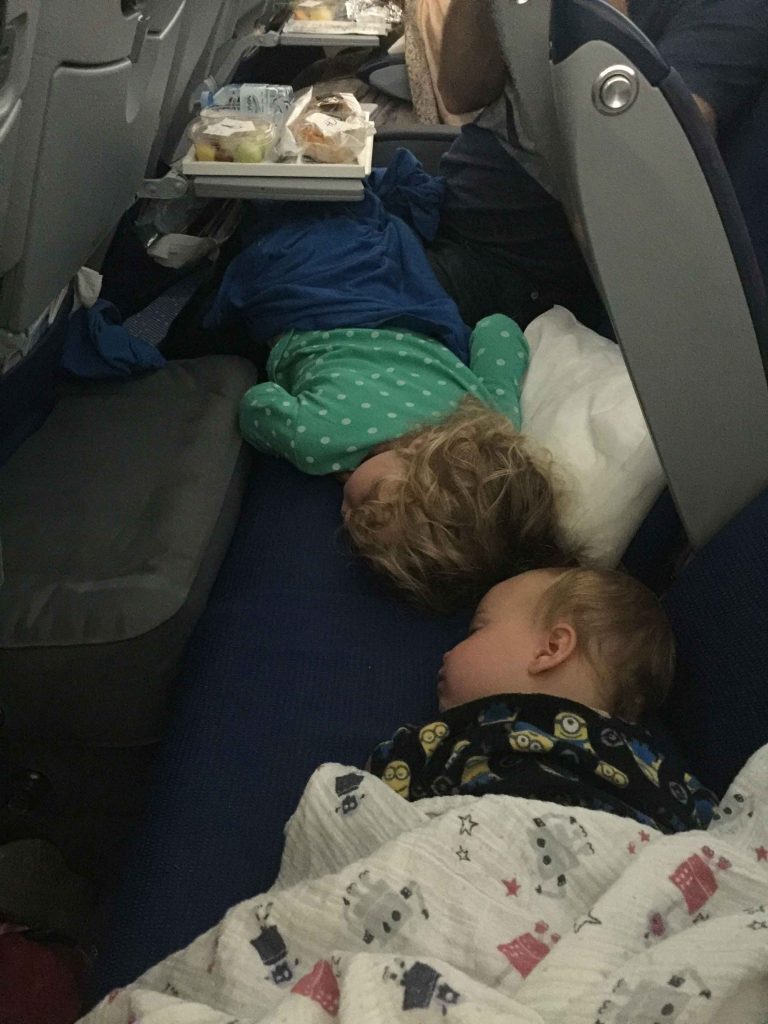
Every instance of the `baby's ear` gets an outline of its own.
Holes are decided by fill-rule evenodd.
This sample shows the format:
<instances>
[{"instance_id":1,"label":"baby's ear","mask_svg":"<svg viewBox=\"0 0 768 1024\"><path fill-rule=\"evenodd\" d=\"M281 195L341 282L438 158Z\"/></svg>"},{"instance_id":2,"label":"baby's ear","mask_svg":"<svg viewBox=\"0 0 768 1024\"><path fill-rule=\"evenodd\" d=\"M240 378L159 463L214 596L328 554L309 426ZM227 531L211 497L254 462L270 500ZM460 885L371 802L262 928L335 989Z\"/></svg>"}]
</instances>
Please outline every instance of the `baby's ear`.
<instances>
[{"instance_id":1,"label":"baby's ear","mask_svg":"<svg viewBox=\"0 0 768 1024\"><path fill-rule=\"evenodd\" d=\"M577 650L577 638L575 628L569 623L561 622L542 632L541 639L536 648L535 654L529 665L528 672L534 676L547 672L563 664Z\"/></svg>"}]
</instances>

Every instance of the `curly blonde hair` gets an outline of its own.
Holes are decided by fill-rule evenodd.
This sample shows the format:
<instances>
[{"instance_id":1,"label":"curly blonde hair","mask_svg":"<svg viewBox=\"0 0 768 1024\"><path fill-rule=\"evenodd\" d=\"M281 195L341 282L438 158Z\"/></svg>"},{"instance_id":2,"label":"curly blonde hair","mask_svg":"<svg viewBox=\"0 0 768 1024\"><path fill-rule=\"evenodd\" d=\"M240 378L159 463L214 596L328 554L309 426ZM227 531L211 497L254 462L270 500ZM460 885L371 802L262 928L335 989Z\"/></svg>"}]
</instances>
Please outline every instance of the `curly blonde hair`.
<instances>
[{"instance_id":1,"label":"curly blonde hair","mask_svg":"<svg viewBox=\"0 0 768 1024\"><path fill-rule=\"evenodd\" d=\"M370 564L418 602L441 612L478 600L492 586L513 575L531 569L574 564L574 557L562 548L559 527L560 494L550 456L521 434L507 417L473 398L466 398L458 410L438 424L417 429L387 446L401 458L403 474L379 482L362 502L348 513L345 524L355 548Z\"/></svg>"},{"instance_id":2,"label":"curly blonde hair","mask_svg":"<svg viewBox=\"0 0 768 1024\"><path fill-rule=\"evenodd\" d=\"M560 619L573 624L582 653L596 674L604 703L612 714L629 722L636 722L642 715L659 707L668 695L674 675L676 656L675 642L670 623L657 596L644 585L624 572L576 567L561 571L541 597L536 613L545 626L551 627Z\"/></svg>"}]
</instances>

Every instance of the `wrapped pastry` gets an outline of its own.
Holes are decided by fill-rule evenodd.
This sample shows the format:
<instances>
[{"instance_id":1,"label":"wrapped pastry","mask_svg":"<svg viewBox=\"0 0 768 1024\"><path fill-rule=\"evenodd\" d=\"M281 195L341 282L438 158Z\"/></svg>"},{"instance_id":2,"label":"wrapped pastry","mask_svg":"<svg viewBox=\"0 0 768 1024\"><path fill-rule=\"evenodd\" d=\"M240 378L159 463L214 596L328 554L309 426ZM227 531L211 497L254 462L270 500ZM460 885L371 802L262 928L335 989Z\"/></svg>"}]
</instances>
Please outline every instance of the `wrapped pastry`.
<instances>
[{"instance_id":1,"label":"wrapped pastry","mask_svg":"<svg viewBox=\"0 0 768 1024\"><path fill-rule=\"evenodd\" d=\"M344 164L356 162L371 135L375 134L375 128L352 94L334 94L318 97L310 91L298 100L294 109L287 122L283 145L283 154L326 164Z\"/></svg>"}]
</instances>

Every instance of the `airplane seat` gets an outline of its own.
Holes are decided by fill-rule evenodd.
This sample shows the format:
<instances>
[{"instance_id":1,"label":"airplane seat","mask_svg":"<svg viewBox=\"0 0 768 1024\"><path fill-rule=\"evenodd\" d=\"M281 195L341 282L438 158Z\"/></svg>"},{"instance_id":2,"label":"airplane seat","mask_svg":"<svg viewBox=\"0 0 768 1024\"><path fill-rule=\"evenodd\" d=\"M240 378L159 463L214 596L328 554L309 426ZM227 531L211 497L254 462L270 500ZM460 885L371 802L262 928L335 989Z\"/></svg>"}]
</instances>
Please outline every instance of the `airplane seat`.
<instances>
[{"instance_id":1,"label":"airplane seat","mask_svg":"<svg viewBox=\"0 0 768 1024\"><path fill-rule=\"evenodd\" d=\"M0 835L43 835L57 843L75 869L102 882L132 815L137 813L167 716L169 696L188 637L203 608L238 517L249 463L237 426L236 412L240 397L255 381L255 370L247 361L214 356L170 364L161 371L116 381L59 383L55 403L47 418L0 467L0 531L5 579L0 589L0 754L7 778L8 799L0 812Z\"/></svg>"},{"instance_id":2,"label":"airplane seat","mask_svg":"<svg viewBox=\"0 0 768 1024\"><path fill-rule=\"evenodd\" d=\"M543 133L550 158L565 186L563 201L583 230L585 254L611 318L689 540L696 549L703 545L768 485L768 387L764 363L768 353L768 303L744 219L717 145L683 81L632 23L601 0L551 0L549 75L555 128ZM505 47L512 46L517 6L505 7Z\"/></svg>"},{"instance_id":3,"label":"airplane seat","mask_svg":"<svg viewBox=\"0 0 768 1024\"><path fill-rule=\"evenodd\" d=\"M108 0L55 0L40 5L10 184L15 200L6 220L0 264L0 327L11 333L21 334L31 327L103 241L131 202L141 182L155 137L186 0Z\"/></svg>"},{"instance_id":4,"label":"airplane seat","mask_svg":"<svg viewBox=\"0 0 768 1024\"><path fill-rule=\"evenodd\" d=\"M0 601L0 840L38 834L56 841L74 867L102 880L110 872L128 821L137 811L151 770L181 652L207 597L238 517L249 461L235 421L239 397L256 380L252 364L222 356L176 363L160 372L123 381L65 382L57 371L72 300L70 281L108 236L135 198L155 143L187 0L8 0L0 49L0 168L11 176L0 178L0 533L4 577ZM239 0L228 5L233 18L216 52L243 45L235 21L254 7Z\"/></svg>"},{"instance_id":5,"label":"airplane seat","mask_svg":"<svg viewBox=\"0 0 768 1024\"><path fill-rule=\"evenodd\" d=\"M495 11L508 65L513 68L523 128L552 170L552 178L570 183L562 197L574 217L600 236L587 254L640 394L676 498L677 506L666 495L640 530L624 561L638 575L659 581L660 565L670 568L685 546L681 514L693 542L700 545L768 483L768 464L761 454L768 427L764 365L768 342L765 290L755 269L755 256L768 284L768 145L768 86L738 121L720 133L721 156L680 81L632 24L597 0L578 3L511 5L500 0ZM632 77L638 72L624 56L625 52L655 68L656 84L618 115L594 107L595 81L583 73L578 84L566 75L564 60L550 58L552 43L560 39L580 52L603 45L616 48L595 74L615 63L629 64ZM669 394L677 377L700 378L700 354L712 363L721 337L730 337L736 324L739 369L728 394L719 400L720 424L710 418L712 391L718 387L718 374L709 375L709 386L682 403ZM425 132L393 129L377 137L377 155L388 156L401 144L424 156L427 169L439 168L440 141L423 138ZM643 104L663 90L677 124L663 128ZM654 208L656 194L664 194L669 208L651 227L642 211ZM669 133L656 167L644 152L664 129ZM698 264L686 279L676 271L683 261ZM706 319L712 340L708 346L698 326ZM690 246L691 228L709 235ZM702 289L710 299L705 312L697 300ZM710 449L695 438L706 436L716 463L708 463ZM615 227L631 224L631 240ZM753 425L762 443L752 447ZM632 210L627 209L626 193L635 197ZM699 186L692 200L688 190L694 182ZM654 345L642 346L643 337L654 338ZM609 186L611 181L622 181L621 190ZM703 290L699 282L714 275ZM600 130L587 136L587 125ZM711 488L712 476L723 482Z\"/></svg>"}]
</instances>

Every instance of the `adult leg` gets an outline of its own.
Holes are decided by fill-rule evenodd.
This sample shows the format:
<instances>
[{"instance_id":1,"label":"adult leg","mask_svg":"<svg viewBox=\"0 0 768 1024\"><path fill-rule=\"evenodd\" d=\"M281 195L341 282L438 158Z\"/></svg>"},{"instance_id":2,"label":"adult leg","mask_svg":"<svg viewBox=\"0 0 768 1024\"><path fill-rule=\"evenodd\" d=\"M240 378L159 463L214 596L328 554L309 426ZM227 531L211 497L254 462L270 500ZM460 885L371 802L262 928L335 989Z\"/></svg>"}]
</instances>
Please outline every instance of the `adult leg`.
<instances>
[{"instance_id":1,"label":"adult leg","mask_svg":"<svg viewBox=\"0 0 768 1024\"><path fill-rule=\"evenodd\" d=\"M447 185L440 230L430 249L430 258L438 278L457 303L466 322L472 325L488 314L504 312L525 326L535 317L556 303L567 307L582 321L593 327L604 319L604 309L561 205L506 151L493 133L474 124L466 127L443 161L441 169Z\"/></svg>"},{"instance_id":2,"label":"adult leg","mask_svg":"<svg viewBox=\"0 0 768 1024\"><path fill-rule=\"evenodd\" d=\"M534 279L522 268L508 265L507 255L503 248L477 245L461 237L441 233L428 252L430 263L441 285L457 304L464 323L473 327L482 319L492 314L503 313L525 326L552 305L542 301Z\"/></svg>"}]
</instances>

